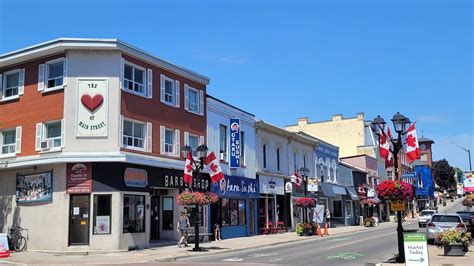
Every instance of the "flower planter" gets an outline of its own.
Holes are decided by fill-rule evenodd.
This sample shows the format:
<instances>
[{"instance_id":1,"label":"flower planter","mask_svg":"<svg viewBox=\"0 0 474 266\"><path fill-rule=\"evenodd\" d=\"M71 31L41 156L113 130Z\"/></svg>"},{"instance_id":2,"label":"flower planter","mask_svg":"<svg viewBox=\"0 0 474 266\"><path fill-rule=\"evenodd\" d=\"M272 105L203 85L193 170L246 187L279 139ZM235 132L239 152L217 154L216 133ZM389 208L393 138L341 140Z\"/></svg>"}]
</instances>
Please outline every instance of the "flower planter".
<instances>
[{"instance_id":1,"label":"flower planter","mask_svg":"<svg viewBox=\"0 0 474 266\"><path fill-rule=\"evenodd\" d=\"M464 256L466 252L465 250L465 246L462 244L454 244L452 245L444 245L444 255L447 256Z\"/></svg>"},{"instance_id":2,"label":"flower planter","mask_svg":"<svg viewBox=\"0 0 474 266\"><path fill-rule=\"evenodd\" d=\"M311 229L305 228L303 230L303 236L311 236L312 234L311 233Z\"/></svg>"}]
</instances>

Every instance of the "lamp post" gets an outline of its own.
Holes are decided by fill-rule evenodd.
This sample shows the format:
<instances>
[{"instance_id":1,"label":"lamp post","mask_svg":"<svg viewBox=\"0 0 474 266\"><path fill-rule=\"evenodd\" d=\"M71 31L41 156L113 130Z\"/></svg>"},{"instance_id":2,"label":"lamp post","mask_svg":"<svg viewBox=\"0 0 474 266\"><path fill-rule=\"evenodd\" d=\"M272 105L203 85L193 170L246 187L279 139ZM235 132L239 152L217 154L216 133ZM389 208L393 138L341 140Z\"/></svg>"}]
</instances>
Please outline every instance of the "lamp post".
<instances>
[{"instance_id":1,"label":"lamp post","mask_svg":"<svg viewBox=\"0 0 474 266\"><path fill-rule=\"evenodd\" d=\"M193 181L197 179L199 175L204 168L204 161L207 156L208 148L206 145L201 145L196 148L197 157L199 158L199 162L197 163L193 160L193 166L192 171ZM196 252L202 251L199 245L199 226L200 222L198 216L199 212L198 205L194 206L193 211L194 218L193 220L195 232L195 246L192 250ZM189 146L183 146L182 151L183 157L186 158L188 153L194 150ZM191 189L192 191L192 187L190 184Z\"/></svg>"},{"instance_id":2,"label":"lamp post","mask_svg":"<svg viewBox=\"0 0 474 266\"><path fill-rule=\"evenodd\" d=\"M304 192L304 196L306 199L307 195L307 182L308 175L310 171L309 169L305 167L302 167L298 170L303 180L303 182L304 188L303 186ZM303 208L303 222L306 222L307 216L307 207Z\"/></svg>"},{"instance_id":3,"label":"lamp post","mask_svg":"<svg viewBox=\"0 0 474 266\"><path fill-rule=\"evenodd\" d=\"M397 138L391 139L390 140L393 146L393 150L389 151L393 153L394 163L395 180L399 181L400 179L398 171L398 154L403 147L402 140L402 135L406 134L405 130L411 123L409 119L403 115L397 112L391 120L393 123L393 127L397 134ZM398 249L398 253L397 262L404 263L405 259L403 237L402 212L397 210L397 225ZM385 127L386 123L384 119L379 115L372 122L373 126L372 128L378 137L380 142L380 135L385 133Z\"/></svg>"},{"instance_id":4,"label":"lamp post","mask_svg":"<svg viewBox=\"0 0 474 266\"><path fill-rule=\"evenodd\" d=\"M472 174L472 167L471 158L470 149L467 149L454 142L450 141L446 141L447 143L456 145L457 146L468 153L469 163L470 174L471 172Z\"/></svg>"}]
</instances>

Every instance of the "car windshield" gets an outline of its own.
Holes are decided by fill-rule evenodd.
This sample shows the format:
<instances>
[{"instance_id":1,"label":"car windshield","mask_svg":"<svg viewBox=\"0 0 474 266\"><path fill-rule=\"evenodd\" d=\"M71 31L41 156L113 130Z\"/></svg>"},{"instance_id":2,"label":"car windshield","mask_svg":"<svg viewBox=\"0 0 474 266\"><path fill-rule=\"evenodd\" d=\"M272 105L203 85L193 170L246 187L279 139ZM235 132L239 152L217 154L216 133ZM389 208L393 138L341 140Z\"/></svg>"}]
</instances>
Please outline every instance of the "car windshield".
<instances>
[{"instance_id":1,"label":"car windshield","mask_svg":"<svg viewBox=\"0 0 474 266\"><path fill-rule=\"evenodd\" d=\"M457 216L433 216L431 221L434 222L454 223L458 223L461 222L459 217Z\"/></svg>"},{"instance_id":2,"label":"car windshield","mask_svg":"<svg viewBox=\"0 0 474 266\"><path fill-rule=\"evenodd\" d=\"M427 216L435 214L434 213L434 211L422 211L421 214L421 216Z\"/></svg>"},{"instance_id":3,"label":"car windshield","mask_svg":"<svg viewBox=\"0 0 474 266\"><path fill-rule=\"evenodd\" d=\"M474 216L474 212L457 212L458 216L459 215L464 219L469 219L473 214Z\"/></svg>"}]
</instances>

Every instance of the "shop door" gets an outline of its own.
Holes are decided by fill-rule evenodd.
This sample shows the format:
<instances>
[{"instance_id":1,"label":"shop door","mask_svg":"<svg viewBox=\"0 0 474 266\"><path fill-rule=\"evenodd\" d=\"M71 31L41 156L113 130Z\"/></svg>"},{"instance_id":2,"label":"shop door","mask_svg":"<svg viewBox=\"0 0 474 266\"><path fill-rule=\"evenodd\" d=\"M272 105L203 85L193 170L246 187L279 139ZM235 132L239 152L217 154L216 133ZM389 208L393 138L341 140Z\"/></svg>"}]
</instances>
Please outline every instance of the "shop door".
<instances>
[{"instance_id":1,"label":"shop door","mask_svg":"<svg viewBox=\"0 0 474 266\"><path fill-rule=\"evenodd\" d=\"M70 195L70 206L69 239L69 245L89 245L89 231L90 223L89 225L90 202L90 195Z\"/></svg>"},{"instance_id":2,"label":"shop door","mask_svg":"<svg viewBox=\"0 0 474 266\"><path fill-rule=\"evenodd\" d=\"M251 199L247 202L249 202L249 223L250 235L255 235L255 216L254 201L255 200Z\"/></svg>"},{"instance_id":3,"label":"shop door","mask_svg":"<svg viewBox=\"0 0 474 266\"><path fill-rule=\"evenodd\" d=\"M150 240L158 240L160 237L160 197L154 195L151 199L151 225Z\"/></svg>"}]
</instances>

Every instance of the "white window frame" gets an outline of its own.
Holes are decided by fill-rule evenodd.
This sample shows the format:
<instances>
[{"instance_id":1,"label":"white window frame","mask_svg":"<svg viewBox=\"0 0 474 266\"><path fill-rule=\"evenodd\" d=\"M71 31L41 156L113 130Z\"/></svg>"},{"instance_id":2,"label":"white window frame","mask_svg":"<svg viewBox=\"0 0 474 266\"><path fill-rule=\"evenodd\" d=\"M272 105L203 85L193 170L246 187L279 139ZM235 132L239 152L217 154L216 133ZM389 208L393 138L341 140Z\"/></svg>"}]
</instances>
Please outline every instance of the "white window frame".
<instances>
[{"instance_id":1,"label":"white window frame","mask_svg":"<svg viewBox=\"0 0 474 266\"><path fill-rule=\"evenodd\" d=\"M176 136L175 135L175 130L168 128L166 128L165 131L165 138L164 136L165 144L165 153L170 154L176 155L174 154L176 154L175 145L176 145L175 140ZM172 139L172 143L167 143L166 140L166 135L167 133L171 133L172 134L171 141ZM171 151L167 151L168 148L171 148Z\"/></svg>"},{"instance_id":2,"label":"white window frame","mask_svg":"<svg viewBox=\"0 0 474 266\"><path fill-rule=\"evenodd\" d=\"M160 154L172 157L180 157L181 148L180 145L181 141L180 136L181 138L181 133L179 129L175 129L166 127L164 126L160 126ZM167 145L166 141L166 134L167 130L168 132L172 131L173 133L172 143L173 147L173 152L168 152L167 153L166 148L169 143Z\"/></svg>"},{"instance_id":3,"label":"white window frame","mask_svg":"<svg viewBox=\"0 0 474 266\"><path fill-rule=\"evenodd\" d=\"M240 131L240 165L241 167L245 167L246 165L246 151L245 146L246 136L245 131Z\"/></svg>"},{"instance_id":4,"label":"white window frame","mask_svg":"<svg viewBox=\"0 0 474 266\"><path fill-rule=\"evenodd\" d=\"M142 121L132 119L128 118L124 118L122 123L129 122L130 122L134 124L139 124L143 126L143 147L130 146L126 144L125 144L123 140L125 136L124 134L124 130L122 128L122 134L121 139L122 147L127 149L141 151L147 151L147 140L148 138L147 133L148 135L147 128L147 123ZM136 138L141 139L134 136L133 137L133 132L132 132L132 136L127 136L128 138L132 138L132 140ZM134 125L132 125L132 131L134 130Z\"/></svg>"},{"instance_id":5,"label":"white window frame","mask_svg":"<svg viewBox=\"0 0 474 266\"><path fill-rule=\"evenodd\" d=\"M53 145L55 140L59 139L61 140L61 144L58 146L53 146L49 149L54 150L56 150L61 149L63 140L62 141L62 136L61 132L59 137L50 138L46 138L47 132L47 126L55 123L59 123L61 128L63 127L62 122L61 120L57 120L55 121L50 121L43 123L43 135L42 141L52 141Z\"/></svg>"},{"instance_id":6,"label":"white window frame","mask_svg":"<svg viewBox=\"0 0 474 266\"><path fill-rule=\"evenodd\" d=\"M65 124L64 119L60 119L62 120L56 120L46 121L36 124L36 146L35 150L39 152L40 153L44 153L61 151L65 144ZM41 149L41 142L48 141L52 141L54 144L54 139L58 139L58 137L54 138L46 138L46 125L60 122L61 132L60 137L61 141L61 145L58 147L51 147L48 149Z\"/></svg>"},{"instance_id":7,"label":"white window frame","mask_svg":"<svg viewBox=\"0 0 474 266\"><path fill-rule=\"evenodd\" d=\"M15 128L9 128L5 129L2 129L0 132L0 158L13 157L18 153L16 148L17 144L18 136L16 135L18 130ZM3 134L6 132L8 132L11 131L15 132L15 142L5 145L3 144L4 138ZM5 146L9 146L9 150L12 146L13 148L13 152L11 152L3 154L3 147Z\"/></svg>"},{"instance_id":8,"label":"white window frame","mask_svg":"<svg viewBox=\"0 0 474 266\"><path fill-rule=\"evenodd\" d=\"M24 87L24 69L15 69L3 73L3 75L0 75L0 86L1 90L0 95L0 100L3 101L18 99L20 95L23 95ZM18 81L17 94L12 96L6 97L7 76L9 76L15 74L18 73Z\"/></svg>"},{"instance_id":9,"label":"white window frame","mask_svg":"<svg viewBox=\"0 0 474 266\"><path fill-rule=\"evenodd\" d=\"M346 218L353 218L354 205L352 200L346 200L345 202L346 204L344 208ZM347 211L347 203L350 203L351 209L350 213L348 216Z\"/></svg>"},{"instance_id":10,"label":"white window frame","mask_svg":"<svg viewBox=\"0 0 474 266\"><path fill-rule=\"evenodd\" d=\"M59 58L57 59L51 60L44 63L44 92L50 92L52 91L64 89L66 85L66 81L67 77L64 73L68 72L67 71L67 63L66 58ZM62 62L63 64L63 75L61 76L62 80L62 84L54 87L49 88L48 86L49 74L49 66L52 64L59 63L57 62ZM59 77L58 77L54 79L58 79Z\"/></svg>"},{"instance_id":11,"label":"white window frame","mask_svg":"<svg viewBox=\"0 0 474 266\"><path fill-rule=\"evenodd\" d=\"M219 127L219 157L220 161L227 162L228 160L228 146L227 144L229 140L228 139L228 134L227 136L228 129L229 128L225 125L220 124ZM224 140L225 144L224 146L225 150L223 152L221 149L221 128L223 128L225 129Z\"/></svg>"},{"instance_id":12,"label":"white window frame","mask_svg":"<svg viewBox=\"0 0 474 266\"><path fill-rule=\"evenodd\" d=\"M125 60L123 60L123 74L122 89L127 92L136 95L147 98L147 69L145 68ZM125 82L126 80L131 82L134 88L135 83L141 85L143 88L143 92L138 92L133 89L127 88L125 86ZM135 69L139 69L139 70L143 71L143 84L141 84L135 81ZM125 79L125 65L128 65L132 67L132 70L133 80Z\"/></svg>"},{"instance_id":13,"label":"white window frame","mask_svg":"<svg viewBox=\"0 0 474 266\"><path fill-rule=\"evenodd\" d=\"M185 110L189 112L194 114L201 115L201 116L204 114L203 109L203 103L204 99L203 95L203 91L190 86L187 84L185 84ZM197 104L197 110L191 110L190 105L189 98L190 100L189 93L191 91L192 91L196 93L197 101L196 106Z\"/></svg>"},{"instance_id":14,"label":"white window frame","mask_svg":"<svg viewBox=\"0 0 474 266\"><path fill-rule=\"evenodd\" d=\"M204 136L201 136L187 132L186 133L185 131L184 136L185 145L190 146L192 148L189 144L190 144L190 137L194 137L197 138L198 142L198 146L194 148L196 148L199 147L199 146L204 144ZM192 153L193 157L197 158L197 154L195 149Z\"/></svg>"},{"instance_id":15,"label":"white window frame","mask_svg":"<svg viewBox=\"0 0 474 266\"><path fill-rule=\"evenodd\" d=\"M179 80L175 80L166 76L166 75L161 74L160 79L160 98L161 102L167 105L172 107L179 108L180 106L180 84ZM174 100L174 102L172 102L166 101L166 81L168 81L172 83L173 92L172 96Z\"/></svg>"}]
</instances>

